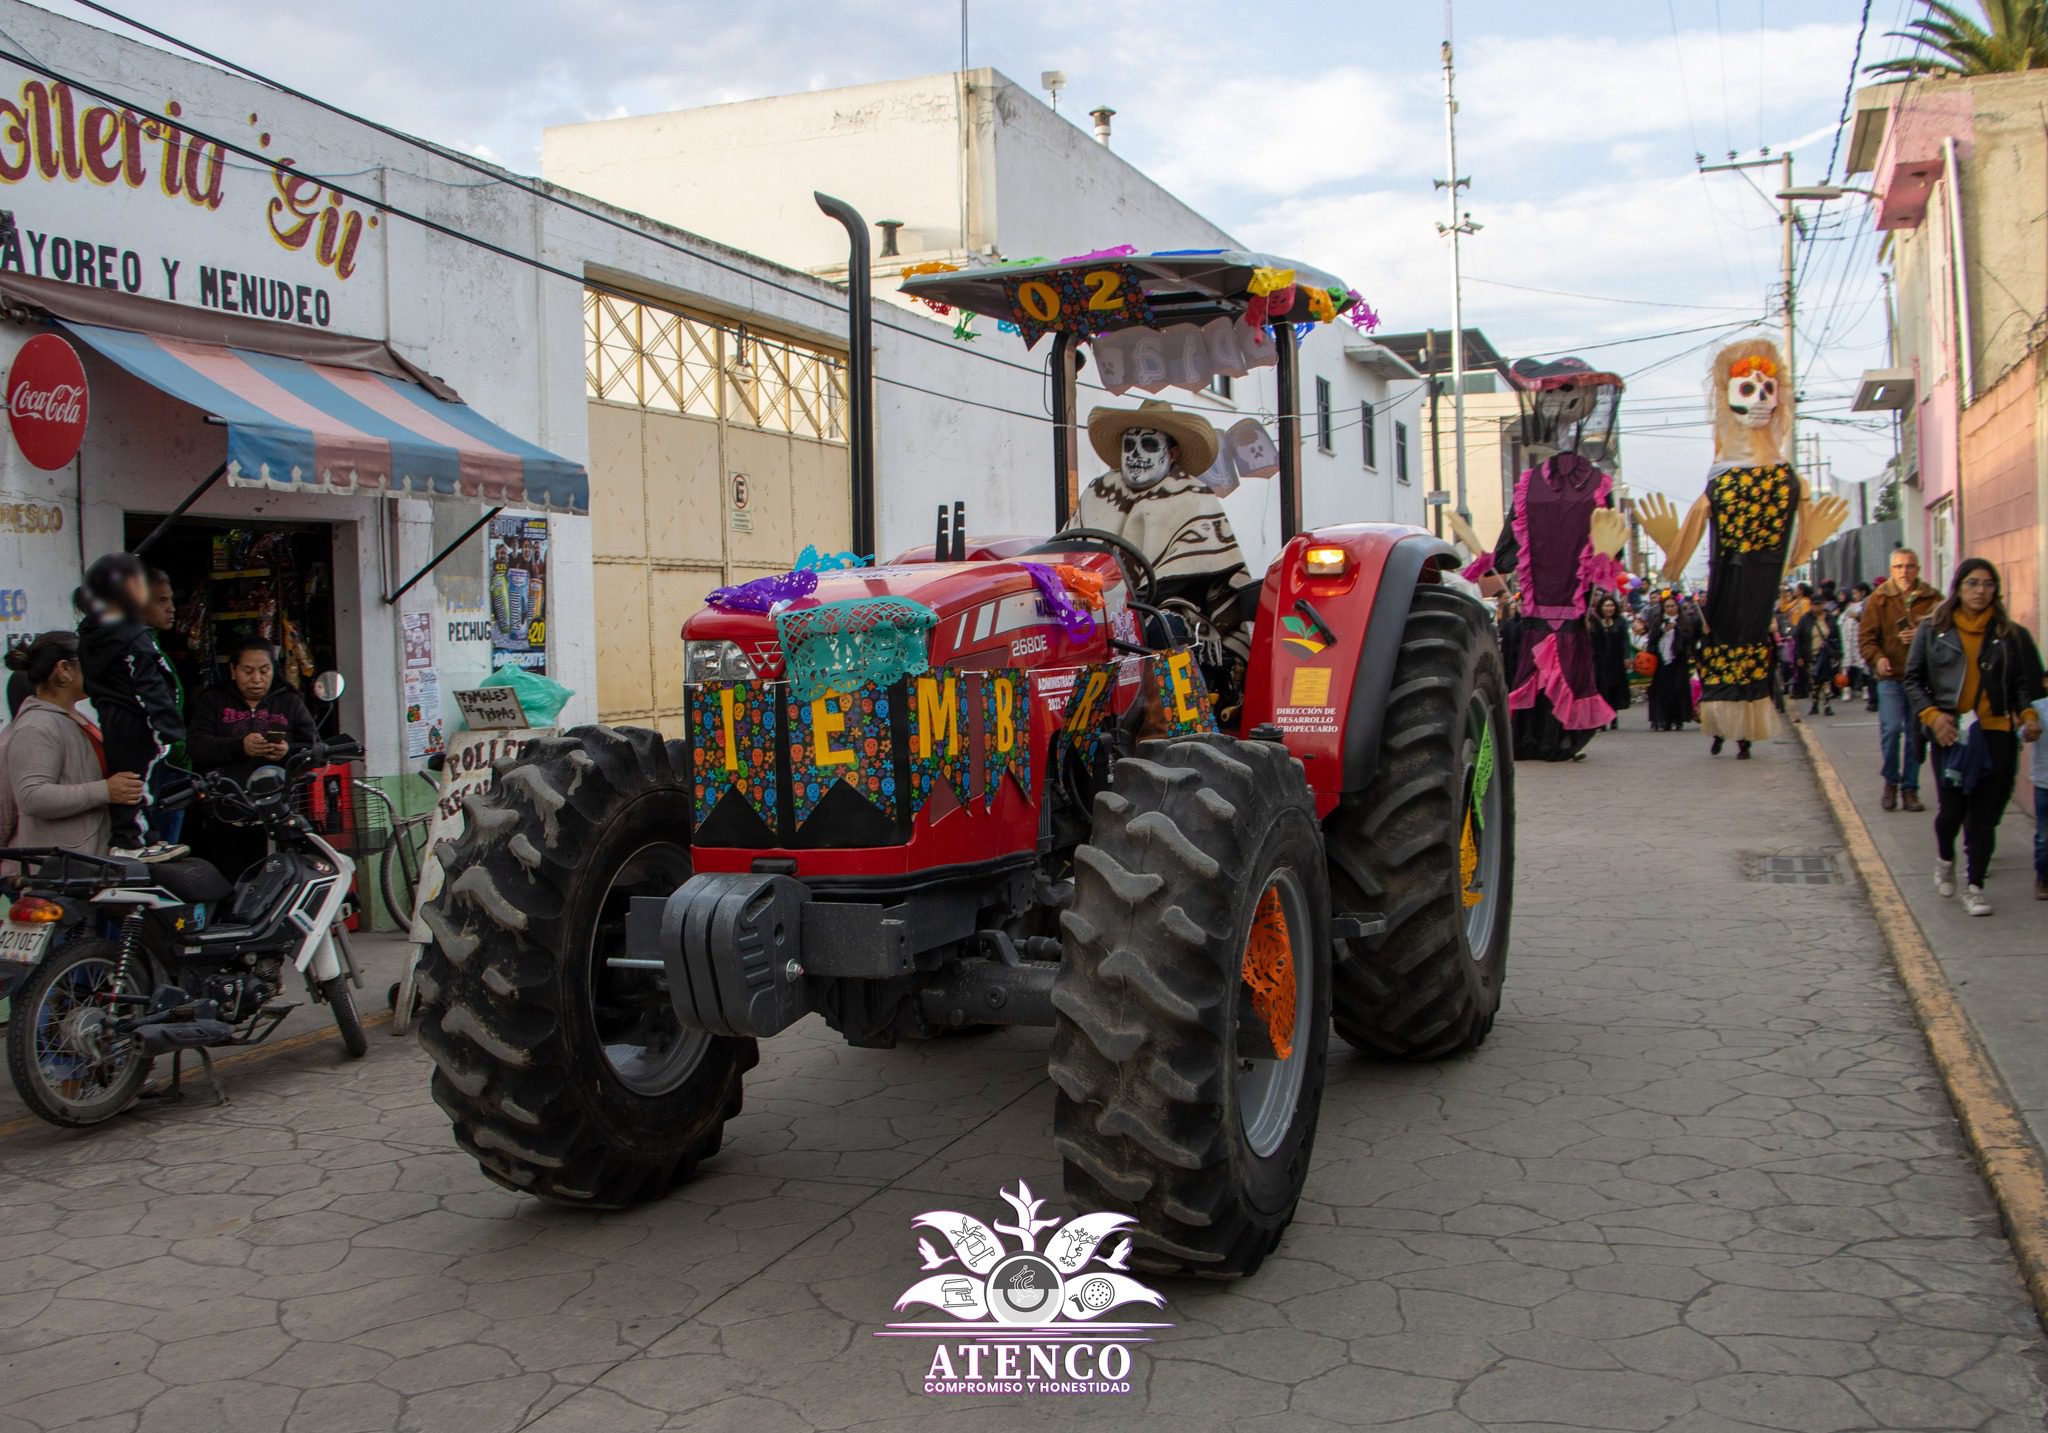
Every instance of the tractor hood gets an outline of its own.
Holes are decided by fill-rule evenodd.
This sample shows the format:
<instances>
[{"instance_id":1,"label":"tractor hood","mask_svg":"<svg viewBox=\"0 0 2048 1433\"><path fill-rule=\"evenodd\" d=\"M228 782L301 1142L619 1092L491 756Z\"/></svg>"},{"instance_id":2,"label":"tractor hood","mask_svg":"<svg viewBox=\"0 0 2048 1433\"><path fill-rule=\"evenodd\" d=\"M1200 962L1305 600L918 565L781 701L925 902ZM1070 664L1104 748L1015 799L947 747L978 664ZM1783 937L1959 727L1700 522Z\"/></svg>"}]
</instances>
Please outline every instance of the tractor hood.
<instances>
[{"instance_id":1,"label":"tractor hood","mask_svg":"<svg viewBox=\"0 0 2048 1433\"><path fill-rule=\"evenodd\" d=\"M980 667L1036 664L1056 655L1076 662L1101 659L1102 636L1087 644L1070 644L1058 623L1040 612L1035 581L1018 561L971 561L915 564L821 572L815 596L796 605L804 606L874 597L897 597L924 604L937 615L930 656L933 663ZM686 620L682 634L687 641L735 641L753 664L757 677L780 678L783 661L773 616L708 607ZM1108 579L1106 615L1113 621L1126 605L1121 571L1113 557L1094 551L1041 557L1045 563L1064 561L1101 573Z\"/></svg>"}]
</instances>

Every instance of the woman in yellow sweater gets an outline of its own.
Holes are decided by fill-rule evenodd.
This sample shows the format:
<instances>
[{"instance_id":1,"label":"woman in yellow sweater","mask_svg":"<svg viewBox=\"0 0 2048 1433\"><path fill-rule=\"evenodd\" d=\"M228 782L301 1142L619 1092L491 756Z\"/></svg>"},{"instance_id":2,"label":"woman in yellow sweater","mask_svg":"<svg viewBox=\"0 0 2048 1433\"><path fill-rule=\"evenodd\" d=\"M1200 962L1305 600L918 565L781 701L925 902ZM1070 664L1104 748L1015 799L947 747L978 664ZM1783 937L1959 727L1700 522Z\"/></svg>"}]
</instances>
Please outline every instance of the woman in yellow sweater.
<instances>
[{"instance_id":1,"label":"woman in yellow sweater","mask_svg":"<svg viewBox=\"0 0 2048 1433\"><path fill-rule=\"evenodd\" d=\"M2043 664L2031 633L2006 615L1998 570L1984 558L1968 558L1958 566L1949 596L1916 631L1907 659L1904 685L1910 708L1916 710L1937 748L1936 889L1942 897L1955 894L1955 849L1958 832L1963 836L1966 855L1965 909L1971 916L1988 916L1993 911L1982 892L2000 818L2011 796L2018 767L2020 743L2038 741L2042 727L2030 704L2042 695Z\"/></svg>"}]
</instances>

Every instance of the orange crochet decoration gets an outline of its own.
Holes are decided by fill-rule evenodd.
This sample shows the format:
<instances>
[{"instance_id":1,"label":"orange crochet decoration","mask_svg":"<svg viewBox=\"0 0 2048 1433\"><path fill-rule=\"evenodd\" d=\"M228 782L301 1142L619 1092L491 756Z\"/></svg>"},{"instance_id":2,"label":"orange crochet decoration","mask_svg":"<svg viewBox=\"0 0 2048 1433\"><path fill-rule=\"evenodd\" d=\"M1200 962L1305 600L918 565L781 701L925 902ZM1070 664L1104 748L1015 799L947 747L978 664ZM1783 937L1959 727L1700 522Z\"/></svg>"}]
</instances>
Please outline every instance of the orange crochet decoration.
<instances>
[{"instance_id":1,"label":"orange crochet decoration","mask_svg":"<svg viewBox=\"0 0 2048 1433\"><path fill-rule=\"evenodd\" d=\"M1297 991L1288 926L1277 889L1269 888L1263 895L1252 922L1245 947L1241 978L1253 993L1253 1011L1264 1021L1273 1048L1281 1060L1290 1057L1293 1048Z\"/></svg>"},{"instance_id":2,"label":"orange crochet decoration","mask_svg":"<svg viewBox=\"0 0 2048 1433\"><path fill-rule=\"evenodd\" d=\"M1483 893L1472 889L1472 882L1477 872L1479 853L1475 838L1472 812L1468 809L1465 816L1460 853L1460 881L1462 904L1468 908L1478 905L1485 899Z\"/></svg>"},{"instance_id":3,"label":"orange crochet decoration","mask_svg":"<svg viewBox=\"0 0 2048 1433\"><path fill-rule=\"evenodd\" d=\"M1102 611L1105 605L1104 594L1106 582L1105 576L1071 564L1055 564L1055 570L1062 583L1078 605L1089 610Z\"/></svg>"},{"instance_id":4,"label":"orange crochet decoration","mask_svg":"<svg viewBox=\"0 0 2048 1433\"><path fill-rule=\"evenodd\" d=\"M1777 364L1768 358L1760 356L1752 356L1738 361L1730 368L1730 377L1735 378L1752 376L1777 377Z\"/></svg>"}]
</instances>

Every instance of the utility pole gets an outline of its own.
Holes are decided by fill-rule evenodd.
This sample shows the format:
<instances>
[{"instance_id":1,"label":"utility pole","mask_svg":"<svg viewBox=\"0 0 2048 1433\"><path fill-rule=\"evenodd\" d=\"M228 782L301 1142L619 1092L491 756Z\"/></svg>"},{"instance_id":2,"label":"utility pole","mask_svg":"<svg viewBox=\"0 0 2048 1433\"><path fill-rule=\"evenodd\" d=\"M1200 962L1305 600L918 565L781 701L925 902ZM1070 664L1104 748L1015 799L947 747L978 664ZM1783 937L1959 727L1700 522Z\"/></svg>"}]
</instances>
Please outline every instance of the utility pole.
<instances>
[{"instance_id":1,"label":"utility pole","mask_svg":"<svg viewBox=\"0 0 2048 1433\"><path fill-rule=\"evenodd\" d=\"M1445 0L1445 37L1441 47L1444 82L1448 178L1434 183L1436 188L1447 190L1447 223L1438 223L1439 234L1450 237L1452 292L1451 374L1454 428L1456 510L1462 519L1471 520L1467 496L1464 342L1460 241L1463 235L1477 232L1482 227L1471 220L1469 213L1459 215L1460 191L1469 187L1471 180L1458 174L1455 125L1457 107L1454 91L1451 0Z\"/></svg>"},{"instance_id":2,"label":"utility pole","mask_svg":"<svg viewBox=\"0 0 2048 1433\"><path fill-rule=\"evenodd\" d=\"M1436 497L1444 492L1439 401L1443 386L1442 379L1438 376L1438 359L1436 351L1436 331L1430 328L1427 332L1421 356L1422 368L1429 386L1429 411L1431 459L1431 497L1430 508L1434 535L1440 538L1444 535L1442 503Z\"/></svg>"},{"instance_id":3,"label":"utility pole","mask_svg":"<svg viewBox=\"0 0 2048 1433\"><path fill-rule=\"evenodd\" d=\"M1793 157L1789 151L1774 159L1767 154L1740 162L1731 155L1728 163L1709 165L1699 161L1700 173L1735 171L1778 165L1781 169L1780 203L1781 249L1781 289L1780 294L1781 346L1785 367L1780 384L1780 401L1788 408L1789 418L1787 447L1796 462L1798 451L1797 409L1796 388L1798 372L1796 361L1795 279L1796 239L1801 226L1794 204Z\"/></svg>"}]
</instances>

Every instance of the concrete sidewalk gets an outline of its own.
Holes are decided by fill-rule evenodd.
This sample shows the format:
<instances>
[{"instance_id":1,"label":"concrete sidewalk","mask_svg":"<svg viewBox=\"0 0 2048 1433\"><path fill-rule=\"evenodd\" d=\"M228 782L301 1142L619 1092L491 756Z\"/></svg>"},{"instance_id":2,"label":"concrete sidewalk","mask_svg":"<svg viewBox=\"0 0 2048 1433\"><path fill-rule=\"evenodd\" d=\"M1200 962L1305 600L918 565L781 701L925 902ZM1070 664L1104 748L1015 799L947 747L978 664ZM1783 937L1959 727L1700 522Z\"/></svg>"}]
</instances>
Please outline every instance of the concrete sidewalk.
<instances>
[{"instance_id":1,"label":"concrete sidewalk","mask_svg":"<svg viewBox=\"0 0 2048 1433\"><path fill-rule=\"evenodd\" d=\"M1921 930L2026 1120L2037 1144L2048 1148L2048 983L2048 902L2033 901L2031 792L2022 766L2020 795L2000 826L1998 846L1984 886L1995 912L1988 918L1967 917L1958 900L1939 897L1933 888L1933 777L1923 765L1922 795L1930 810L1920 814L1882 810L1877 717L1856 703L1838 705L1835 717L1804 718L1841 778Z\"/></svg>"}]
</instances>

